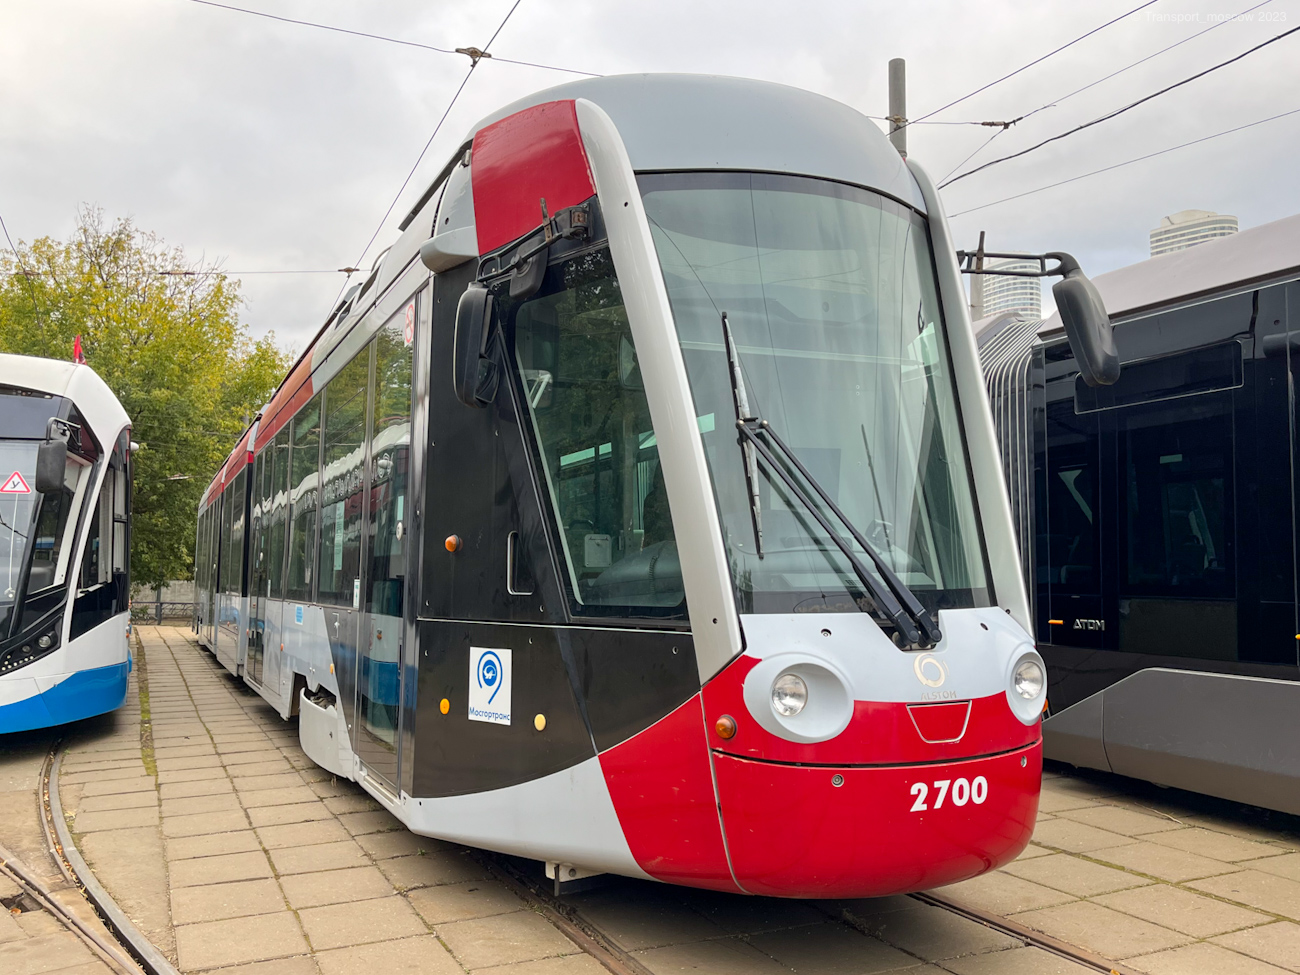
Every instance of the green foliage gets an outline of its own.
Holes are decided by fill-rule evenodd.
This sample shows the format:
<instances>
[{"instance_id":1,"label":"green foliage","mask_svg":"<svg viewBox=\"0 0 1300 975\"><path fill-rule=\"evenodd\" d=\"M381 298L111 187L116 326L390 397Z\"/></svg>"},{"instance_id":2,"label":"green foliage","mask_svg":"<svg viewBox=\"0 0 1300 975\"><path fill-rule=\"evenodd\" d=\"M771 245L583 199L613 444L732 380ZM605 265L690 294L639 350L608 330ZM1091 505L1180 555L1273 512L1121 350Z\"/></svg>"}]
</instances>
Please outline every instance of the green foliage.
<instances>
[{"instance_id":1,"label":"green foliage","mask_svg":"<svg viewBox=\"0 0 1300 975\"><path fill-rule=\"evenodd\" d=\"M136 585L150 586L191 576L197 504L202 492L251 417L266 402L291 363L275 344L273 334L254 342L238 319L239 287L213 266L187 262L184 253L122 218L107 226L100 211L86 207L79 215L76 234L66 243L46 238L18 246L18 254L0 253L0 351L69 360L75 336L81 334L86 360L118 396L133 423L133 439L144 446L136 455L131 577Z\"/></svg>"}]
</instances>

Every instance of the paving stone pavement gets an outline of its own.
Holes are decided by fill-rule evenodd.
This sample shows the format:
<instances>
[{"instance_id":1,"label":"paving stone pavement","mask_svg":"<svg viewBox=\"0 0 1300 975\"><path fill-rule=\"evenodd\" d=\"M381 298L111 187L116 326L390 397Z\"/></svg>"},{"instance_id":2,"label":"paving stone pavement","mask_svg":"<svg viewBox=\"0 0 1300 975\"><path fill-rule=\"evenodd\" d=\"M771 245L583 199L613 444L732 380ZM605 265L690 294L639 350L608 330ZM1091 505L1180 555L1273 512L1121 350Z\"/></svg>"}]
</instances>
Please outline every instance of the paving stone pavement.
<instances>
[{"instance_id":1,"label":"paving stone pavement","mask_svg":"<svg viewBox=\"0 0 1300 975\"><path fill-rule=\"evenodd\" d=\"M38 802L44 758L62 732L58 728L0 736L0 844L60 903L103 938L112 939L78 889L66 881L49 852ZM27 899L17 884L0 873L0 975L111 975L112 969L60 921ZM129 701L118 713L82 723L103 743L110 763L118 749L138 756L139 713Z\"/></svg>"},{"instance_id":2,"label":"paving stone pavement","mask_svg":"<svg viewBox=\"0 0 1300 975\"><path fill-rule=\"evenodd\" d=\"M145 746L102 740L73 745L60 784L80 845L94 847L110 874L99 878L151 930L183 971L276 975L343 975L376 971L518 975L598 975L602 966L490 876L462 847L414 836L356 786L315 767L298 748L296 730L196 644L188 629L144 627L139 631L147 668ZM1048 773L1035 842L1006 869L943 890L944 895L1015 920L1151 975L1300 973L1300 820L1276 816L1259 819L1116 777ZM912 898L808 902L730 896L615 878L571 899L585 916L654 975L682 972L841 975L904 971L918 975L1079 975L1083 967Z\"/></svg>"}]
</instances>

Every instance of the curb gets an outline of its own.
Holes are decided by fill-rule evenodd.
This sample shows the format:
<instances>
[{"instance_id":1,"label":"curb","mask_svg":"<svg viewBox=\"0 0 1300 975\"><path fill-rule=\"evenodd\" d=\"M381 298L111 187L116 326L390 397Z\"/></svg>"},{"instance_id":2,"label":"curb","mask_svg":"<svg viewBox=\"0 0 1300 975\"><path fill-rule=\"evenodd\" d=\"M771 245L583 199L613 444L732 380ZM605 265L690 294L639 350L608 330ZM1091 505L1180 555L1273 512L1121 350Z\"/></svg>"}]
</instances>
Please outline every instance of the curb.
<instances>
[{"instance_id":1,"label":"curb","mask_svg":"<svg viewBox=\"0 0 1300 975\"><path fill-rule=\"evenodd\" d=\"M120 908L112 897L99 883L77 849L67 827L59 798L58 777L64 751L60 748L54 757L46 787L51 820L60 848L58 852L70 867L75 881L82 886L87 897L113 933L140 963L149 975L180 975L179 971L133 923Z\"/></svg>"}]
</instances>

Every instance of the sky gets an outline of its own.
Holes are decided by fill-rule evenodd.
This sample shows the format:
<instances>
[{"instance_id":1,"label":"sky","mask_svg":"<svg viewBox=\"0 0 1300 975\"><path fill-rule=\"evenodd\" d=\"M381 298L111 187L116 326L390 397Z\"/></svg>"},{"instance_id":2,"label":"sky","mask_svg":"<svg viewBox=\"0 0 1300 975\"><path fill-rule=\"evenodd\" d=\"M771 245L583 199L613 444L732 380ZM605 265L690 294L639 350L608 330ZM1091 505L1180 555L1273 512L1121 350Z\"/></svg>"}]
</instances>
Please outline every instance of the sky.
<instances>
[{"instance_id":1,"label":"sky","mask_svg":"<svg viewBox=\"0 0 1300 975\"><path fill-rule=\"evenodd\" d=\"M398 235L397 224L476 121L518 97L573 79L575 75L494 60L481 60L386 221L380 222L465 76L468 58L262 18L187 0L0 0L0 213L15 240L69 236L81 205L95 206L225 269L241 281L242 317L255 337L271 331L286 349L300 351L329 313L344 281L337 268L369 264ZM1143 0L1012 0L889 2L870 0L521 0L490 49L495 56L603 74L669 71L735 75L792 85L833 97L872 117L887 115L887 63L906 58L909 117L917 120L1133 9ZM1124 114L947 186L941 193L959 246L973 247L983 229L989 250L1071 251L1091 276L1147 258L1149 233L1164 215L1191 208L1236 214L1243 230L1300 212L1300 113L1004 203L1004 198L1300 108L1300 32ZM967 123L1013 119L1048 105L995 137L965 168L1029 147L1219 63L1300 24L1300 0L1161 0L908 129L909 155L941 179L999 130ZM486 45L516 0L230 0L239 7L447 48ZM1185 43L1104 81L1103 77L1185 39Z\"/></svg>"}]
</instances>

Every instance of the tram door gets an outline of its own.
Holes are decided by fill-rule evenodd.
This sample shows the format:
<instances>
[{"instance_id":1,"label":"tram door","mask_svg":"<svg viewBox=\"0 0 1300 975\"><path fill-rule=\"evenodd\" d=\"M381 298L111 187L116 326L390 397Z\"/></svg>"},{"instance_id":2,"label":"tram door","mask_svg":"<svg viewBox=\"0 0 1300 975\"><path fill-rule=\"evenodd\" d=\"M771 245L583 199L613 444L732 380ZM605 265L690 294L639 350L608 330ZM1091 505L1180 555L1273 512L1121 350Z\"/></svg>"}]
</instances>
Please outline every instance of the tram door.
<instances>
[{"instance_id":1,"label":"tram door","mask_svg":"<svg viewBox=\"0 0 1300 975\"><path fill-rule=\"evenodd\" d=\"M372 777L380 778L396 789L401 693L407 565L411 546L409 482L411 438L412 371L416 312L414 298L376 335L369 429L366 440L368 449L367 538L361 583L363 591L355 711L352 727L353 749Z\"/></svg>"}]
</instances>

